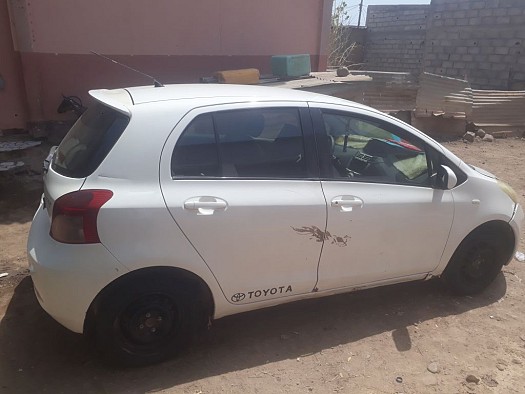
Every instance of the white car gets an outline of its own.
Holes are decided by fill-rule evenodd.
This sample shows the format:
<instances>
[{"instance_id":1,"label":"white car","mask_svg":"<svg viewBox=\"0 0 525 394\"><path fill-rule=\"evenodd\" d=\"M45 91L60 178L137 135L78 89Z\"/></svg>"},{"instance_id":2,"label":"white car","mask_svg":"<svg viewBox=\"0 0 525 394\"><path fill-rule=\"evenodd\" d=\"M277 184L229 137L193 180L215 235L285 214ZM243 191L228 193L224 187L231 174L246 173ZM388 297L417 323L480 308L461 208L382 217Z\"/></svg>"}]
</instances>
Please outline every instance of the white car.
<instances>
[{"instance_id":1,"label":"white car","mask_svg":"<svg viewBox=\"0 0 525 394\"><path fill-rule=\"evenodd\" d=\"M457 294L474 294L486 288L512 257L519 241L523 213L513 189L487 172L467 164L425 134L392 117L365 106L337 98L299 91L262 87L201 84L90 91L97 103L85 112L56 149L52 150L45 166L43 197L32 224L28 242L29 266L39 304L55 319L73 332L92 334L108 356L126 364L145 364L165 359L178 350L194 329L224 316L288 302L400 282L442 277Z\"/></svg>"}]
</instances>

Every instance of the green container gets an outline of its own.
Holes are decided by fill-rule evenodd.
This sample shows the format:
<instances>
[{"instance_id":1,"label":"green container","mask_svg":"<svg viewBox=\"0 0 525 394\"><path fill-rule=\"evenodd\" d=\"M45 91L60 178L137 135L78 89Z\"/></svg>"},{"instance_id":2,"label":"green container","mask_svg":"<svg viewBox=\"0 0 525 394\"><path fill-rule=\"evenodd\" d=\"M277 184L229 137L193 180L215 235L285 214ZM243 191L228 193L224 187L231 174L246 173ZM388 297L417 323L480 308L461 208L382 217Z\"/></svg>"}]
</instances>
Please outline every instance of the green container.
<instances>
[{"instance_id":1,"label":"green container","mask_svg":"<svg viewBox=\"0 0 525 394\"><path fill-rule=\"evenodd\" d=\"M310 75L311 69L310 54L300 54L298 55L286 55L272 56L271 60L272 70L273 75L281 77L298 77Z\"/></svg>"}]
</instances>

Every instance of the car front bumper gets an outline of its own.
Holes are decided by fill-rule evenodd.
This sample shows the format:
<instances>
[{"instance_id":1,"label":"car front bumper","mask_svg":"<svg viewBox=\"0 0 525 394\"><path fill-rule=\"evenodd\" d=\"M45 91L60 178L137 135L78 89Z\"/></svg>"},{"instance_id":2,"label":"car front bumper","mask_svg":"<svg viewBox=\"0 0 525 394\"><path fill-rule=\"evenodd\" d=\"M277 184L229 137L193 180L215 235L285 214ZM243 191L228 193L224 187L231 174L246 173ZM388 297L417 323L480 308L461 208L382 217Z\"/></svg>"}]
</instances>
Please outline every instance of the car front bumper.
<instances>
[{"instance_id":1,"label":"car front bumper","mask_svg":"<svg viewBox=\"0 0 525 394\"><path fill-rule=\"evenodd\" d=\"M105 286L128 270L117 261L102 244L73 245L56 242L49 236L50 220L48 214L41 204L34 217L29 235L27 248L29 267L38 301L44 310L62 325L75 332L82 333L87 310L95 297Z\"/></svg>"},{"instance_id":2,"label":"car front bumper","mask_svg":"<svg viewBox=\"0 0 525 394\"><path fill-rule=\"evenodd\" d=\"M521 204L517 203L516 202L513 215L509 223L514 231L515 239L515 243L514 250L510 259L506 264L509 264L514 256L515 253L518 249L520 243L521 237L521 233L523 222L525 216Z\"/></svg>"}]
</instances>

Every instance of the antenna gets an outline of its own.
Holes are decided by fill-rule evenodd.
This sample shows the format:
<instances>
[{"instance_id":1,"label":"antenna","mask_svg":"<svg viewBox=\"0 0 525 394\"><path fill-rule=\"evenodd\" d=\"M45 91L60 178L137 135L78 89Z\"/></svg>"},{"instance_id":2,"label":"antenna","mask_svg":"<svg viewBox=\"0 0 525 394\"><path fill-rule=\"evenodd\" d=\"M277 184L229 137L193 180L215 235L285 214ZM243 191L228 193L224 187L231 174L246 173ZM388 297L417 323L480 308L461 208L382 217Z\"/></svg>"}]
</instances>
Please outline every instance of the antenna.
<instances>
[{"instance_id":1,"label":"antenna","mask_svg":"<svg viewBox=\"0 0 525 394\"><path fill-rule=\"evenodd\" d=\"M102 58L112 62L123 67L147 77L152 80L153 80L154 86L155 87L164 87L164 85L155 78L152 76L127 65L119 62L104 55L98 53L94 51L89 51L92 53Z\"/></svg>"}]
</instances>

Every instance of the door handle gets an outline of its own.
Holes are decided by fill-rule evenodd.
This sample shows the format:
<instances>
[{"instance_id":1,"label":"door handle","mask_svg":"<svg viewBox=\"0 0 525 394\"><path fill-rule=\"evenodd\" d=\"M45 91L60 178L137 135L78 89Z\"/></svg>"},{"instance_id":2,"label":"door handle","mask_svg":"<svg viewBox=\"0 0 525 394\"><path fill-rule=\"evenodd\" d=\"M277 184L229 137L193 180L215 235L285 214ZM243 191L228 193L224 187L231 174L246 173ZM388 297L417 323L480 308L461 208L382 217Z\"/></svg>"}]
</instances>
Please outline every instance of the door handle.
<instances>
[{"instance_id":1,"label":"door handle","mask_svg":"<svg viewBox=\"0 0 525 394\"><path fill-rule=\"evenodd\" d=\"M363 200L358 197L354 196L337 196L331 200L331 206L340 208L341 211L345 212L349 212L353 210L353 208L361 208L364 204Z\"/></svg>"},{"instance_id":2,"label":"door handle","mask_svg":"<svg viewBox=\"0 0 525 394\"><path fill-rule=\"evenodd\" d=\"M219 198L208 196L202 196L200 197L194 197L189 199L185 201L183 205L186 210L194 211L198 211L198 214L203 215L212 215L215 210L225 210L228 205L226 201Z\"/></svg>"}]
</instances>

